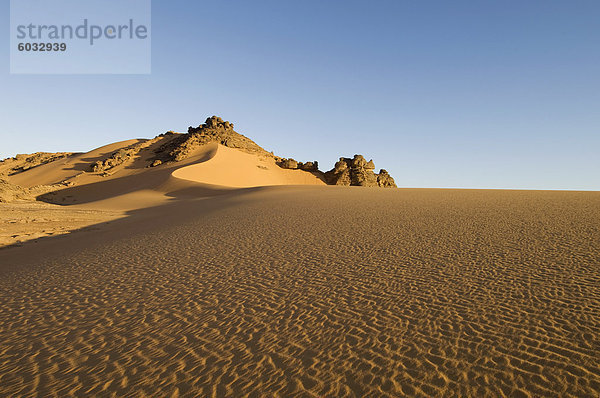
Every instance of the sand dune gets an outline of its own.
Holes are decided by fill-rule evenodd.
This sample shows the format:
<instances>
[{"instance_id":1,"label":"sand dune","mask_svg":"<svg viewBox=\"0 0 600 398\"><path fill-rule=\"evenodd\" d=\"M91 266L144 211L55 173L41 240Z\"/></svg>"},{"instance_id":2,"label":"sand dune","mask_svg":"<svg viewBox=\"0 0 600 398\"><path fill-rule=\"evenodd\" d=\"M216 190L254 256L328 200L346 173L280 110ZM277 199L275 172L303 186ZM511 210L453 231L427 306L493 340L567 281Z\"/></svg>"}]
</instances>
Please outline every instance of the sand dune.
<instances>
[{"instance_id":1,"label":"sand dune","mask_svg":"<svg viewBox=\"0 0 600 398\"><path fill-rule=\"evenodd\" d=\"M162 205L173 200L215 196L225 193L235 187L249 187L265 185L325 185L318 177L307 171L283 169L276 165L273 158L244 152L213 143L196 148L185 161L154 168L147 168L155 148L164 143L159 141L150 146L149 150L114 168L108 173L90 173L90 165L118 150L146 140L128 140L105 146L86 153L72 155L9 177L11 182L26 188L39 186L62 187L44 196L45 200L70 207L65 208L39 203L0 204L0 247L13 244L19 244L42 237L72 232L85 227L115 219L127 212ZM68 184L61 185L65 180Z\"/></svg>"},{"instance_id":2,"label":"sand dune","mask_svg":"<svg viewBox=\"0 0 600 398\"><path fill-rule=\"evenodd\" d=\"M86 176L84 171L89 171L89 167L92 162L101 158L119 149L141 141L133 139L119 142L103 146L86 153L75 154L60 160L33 168L25 172L9 177L12 183L26 187L30 187L38 185L50 185L65 181L74 179L78 177L83 178L83 180L72 180L78 183L84 183L88 182L95 177L90 175Z\"/></svg>"},{"instance_id":3,"label":"sand dune","mask_svg":"<svg viewBox=\"0 0 600 398\"><path fill-rule=\"evenodd\" d=\"M438 190L390 190L332 187L283 187L216 190L218 197L198 183L165 177L163 188L172 195L162 205L129 211L128 217L100 226L92 235L82 233L42 239L37 243L0 251L0 396L319 396L392 396L551 396L592 397L600 395L600 193L590 192ZM169 184L191 184L186 187L169 188Z\"/></svg>"},{"instance_id":4,"label":"sand dune","mask_svg":"<svg viewBox=\"0 0 600 398\"><path fill-rule=\"evenodd\" d=\"M208 161L180 168L173 172L174 177L206 184L234 187L248 187L282 185L326 185L321 179L309 172L301 170L288 170L277 166L273 158L260 156L242 152L238 150L219 145L215 155Z\"/></svg>"},{"instance_id":5,"label":"sand dune","mask_svg":"<svg viewBox=\"0 0 600 398\"><path fill-rule=\"evenodd\" d=\"M108 176L90 172L90 164L120 149L145 140L128 140L105 146L86 153L77 154L32 168L24 172L6 177L12 183L25 188L37 187L40 195L52 188L56 191L44 195L45 199L68 207L45 203L20 200L15 203L0 203L0 248L8 245L21 244L31 241L37 242L39 238L86 230L95 230L94 224L100 224L125 216L125 212L164 204L179 197L197 197L217 195L221 192L213 187L210 191L200 184L172 177L173 171L187 164L206 161L212 158L216 152L217 146L210 144L196 150L187 162L173 166L154 169L146 169L151 153L142 155L113 169ZM65 180L69 184L60 184Z\"/></svg>"},{"instance_id":6,"label":"sand dune","mask_svg":"<svg viewBox=\"0 0 600 398\"><path fill-rule=\"evenodd\" d=\"M112 169L107 173L90 173L90 165L109 154L144 140L129 140L102 147L84 154L78 154L43 165L10 177L10 182L25 187L56 184L66 180L70 184L44 198L58 204L75 205L87 204L86 208L118 210L128 210L144 208L166 202L179 192L197 189L191 196L208 195L220 189L276 185L326 185L318 177L308 171L283 169L276 165L274 158L248 153L213 143L198 147L183 161L164 165L154 168L147 167L153 154L152 150L164 143L159 141L148 147L147 151Z\"/></svg>"}]
</instances>

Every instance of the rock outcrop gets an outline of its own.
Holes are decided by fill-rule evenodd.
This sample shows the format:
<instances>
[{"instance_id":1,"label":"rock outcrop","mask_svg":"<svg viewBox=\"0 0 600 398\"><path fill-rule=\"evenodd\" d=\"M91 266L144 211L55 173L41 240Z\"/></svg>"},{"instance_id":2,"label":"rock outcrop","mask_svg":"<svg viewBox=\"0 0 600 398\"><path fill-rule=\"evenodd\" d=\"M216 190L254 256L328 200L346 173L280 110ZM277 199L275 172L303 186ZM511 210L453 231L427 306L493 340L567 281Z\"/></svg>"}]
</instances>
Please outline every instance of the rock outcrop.
<instances>
[{"instance_id":1,"label":"rock outcrop","mask_svg":"<svg viewBox=\"0 0 600 398\"><path fill-rule=\"evenodd\" d=\"M303 163L299 163L298 168L305 171L316 172L318 172L318 162L316 161L313 162L309 161L310 162Z\"/></svg>"},{"instance_id":2,"label":"rock outcrop","mask_svg":"<svg viewBox=\"0 0 600 398\"><path fill-rule=\"evenodd\" d=\"M278 162L278 164L281 168L288 169L298 169L298 165L299 165L297 161L291 158L288 159L284 158L282 160Z\"/></svg>"},{"instance_id":3,"label":"rock outcrop","mask_svg":"<svg viewBox=\"0 0 600 398\"><path fill-rule=\"evenodd\" d=\"M368 161L361 155L356 155L352 158L348 158L342 157L335 165L333 169L323 174L326 182L330 185L357 186L374 187L396 187L394 180L383 168L378 175L374 173L375 166L372 160Z\"/></svg>"},{"instance_id":4,"label":"rock outcrop","mask_svg":"<svg viewBox=\"0 0 600 398\"><path fill-rule=\"evenodd\" d=\"M394 180L388 172L384 169L380 169L380 171L377 177L377 180L378 186L385 188L397 188L396 184Z\"/></svg>"},{"instance_id":5,"label":"rock outcrop","mask_svg":"<svg viewBox=\"0 0 600 398\"><path fill-rule=\"evenodd\" d=\"M0 174L4 174L10 176L29 170L35 167L56 161L72 155L74 153L68 152L53 153L41 152L30 154L19 154L14 157L0 160Z\"/></svg>"},{"instance_id":6,"label":"rock outcrop","mask_svg":"<svg viewBox=\"0 0 600 398\"><path fill-rule=\"evenodd\" d=\"M0 203L8 203L18 201L34 201L40 195L65 187L67 183L50 185L39 185L28 188L13 184L4 179L0 178Z\"/></svg>"},{"instance_id":7,"label":"rock outcrop","mask_svg":"<svg viewBox=\"0 0 600 398\"><path fill-rule=\"evenodd\" d=\"M318 161L310 161L305 163L296 161L292 158L277 158L276 156L277 163L281 168L288 169L298 169L311 172L319 172L318 167Z\"/></svg>"},{"instance_id":8,"label":"rock outcrop","mask_svg":"<svg viewBox=\"0 0 600 398\"><path fill-rule=\"evenodd\" d=\"M351 185L351 178L350 163L348 158L340 158L339 162L336 162L333 169L325 173L324 175L326 183L330 185L343 185L347 186Z\"/></svg>"},{"instance_id":9,"label":"rock outcrop","mask_svg":"<svg viewBox=\"0 0 600 398\"><path fill-rule=\"evenodd\" d=\"M99 160L93 163L90 168L92 172L101 172L109 170L131 159L138 153L139 149L132 147L127 148L123 148L113 153L107 158L103 160Z\"/></svg>"},{"instance_id":10,"label":"rock outcrop","mask_svg":"<svg viewBox=\"0 0 600 398\"><path fill-rule=\"evenodd\" d=\"M187 134L180 134L163 145L156 150L156 160L160 160L162 163L182 161L190 156L196 148L212 142L217 142L222 145L229 147L239 149L251 153L257 153L271 157L273 156L248 138L234 131L233 124L217 116L213 116L206 119L205 123L197 127L189 127ZM173 134L171 131L166 134Z\"/></svg>"},{"instance_id":11,"label":"rock outcrop","mask_svg":"<svg viewBox=\"0 0 600 398\"><path fill-rule=\"evenodd\" d=\"M91 172L106 172L115 167L130 161L137 157L141 151L153 144L163 137L165 135L161 135L152 139L146 139L125 148L122 148L112 153L108 158L94 162L90 167Z\"/></svg>"}]
</instances>

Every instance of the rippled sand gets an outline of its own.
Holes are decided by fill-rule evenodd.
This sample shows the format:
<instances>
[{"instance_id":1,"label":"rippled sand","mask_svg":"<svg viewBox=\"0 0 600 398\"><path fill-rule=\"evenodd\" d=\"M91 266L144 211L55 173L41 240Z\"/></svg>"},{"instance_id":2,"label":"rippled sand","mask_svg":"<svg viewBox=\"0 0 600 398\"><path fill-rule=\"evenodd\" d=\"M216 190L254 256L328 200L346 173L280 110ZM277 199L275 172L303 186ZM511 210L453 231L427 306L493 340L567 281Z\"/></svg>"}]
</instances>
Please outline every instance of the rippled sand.
<instances>
[{"instance_id":1,"label":"rippled sand","mask_svg":"<svg viewBox=\"0 0 600 398\"><path fill-rule=\"evenodd\" d=\"M0 396L83 396L216 396L378 397L383 396L599 396L600 387L600 193L575 192L423 190L391 190L328 187L237 190L211 199L185 200L131 213L126 219L114 221L89 234L74 234L0 251Z\"/></svg>"},{"instance_id":2,"label":"rippled sand","mask_svg":"<svg viewBox=\"0 0 600 398\"><path fill-rule=\"evenodd\" d=\"M77 209L70 207L64 207L41 202L28 202L24 201L16 203L0 203L0 248L11 245L20 245L25 242L34 241L40 238L65 234L77 230L91 231L95 229L94 225L116 219L123 216L122 212L101 210Z\"/></svg>"}]
</instances>

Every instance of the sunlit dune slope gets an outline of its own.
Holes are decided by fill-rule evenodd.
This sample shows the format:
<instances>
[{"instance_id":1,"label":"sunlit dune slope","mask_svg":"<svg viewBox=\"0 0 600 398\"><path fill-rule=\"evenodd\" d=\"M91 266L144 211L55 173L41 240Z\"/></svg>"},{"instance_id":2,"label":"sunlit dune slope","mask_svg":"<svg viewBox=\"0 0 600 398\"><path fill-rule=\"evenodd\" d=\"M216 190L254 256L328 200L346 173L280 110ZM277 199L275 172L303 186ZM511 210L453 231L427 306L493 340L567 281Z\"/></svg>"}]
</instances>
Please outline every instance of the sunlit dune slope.
<instances>
[{"instance_id":1,"label":"sunlit dune slope","mask_svg":"<svg viewBox=\"0 0 600 398\"><path fill-rule=\"evenodd\" d=\"M250 187L280 185L325 185L325 183L315 175L307 171L283 169L276 164L274 158L247 153L220 145L219 144L216 153L210 160L177 169L171 174L176 178L208 184L232 187Z\"/></svg>"},{"instance_id":2,"label":"sunlit dune slope","mask_svg":"<svg viewBox=\"0 0 600 398\"><path fill-rule=\"evenodd\" d=\"M283 169L276 165L275 160L271 157L248 153L213 143L206 144L197 148L183 161L163 164L157 167L148 167L153 154L152 149L159 145L150 146L147 151L140 151L139 155L113 168L107 173L95 173L90 171L90 165L107 154L136 142L137 141L125 141L43 165L11 177L11 181L15 181L26 186L33 186L43 184L55 184L68 178L70 185L45 195L42 199L58 204L83 206L87 208L119 210L129 210L155 206L177 197L197 197L210 196L225 189L274 185L326 185L316 175L308 171Z\"/></svg>"},{"instance_id":3,"label":"sunlit dune slope","mask_svg":"<svg viewBox=\"0 0 600 398\"><path fill-rule=\"evenodd\" d=\"M84 172L88 172L91 164L95 161L100 159L120 149L144 140L133 139L114 143L100 147L88 152L75 154L59 160L32 168L24 172L11 176L10 181L15 184L25 187L30 187L38 185L49 185L59 183L66 180L80 176L83 177ZM92 179L83 178L77 182L82 183L88 182ZM93 178L96 176L89 176Z\"/></svg>"}]
</instances>

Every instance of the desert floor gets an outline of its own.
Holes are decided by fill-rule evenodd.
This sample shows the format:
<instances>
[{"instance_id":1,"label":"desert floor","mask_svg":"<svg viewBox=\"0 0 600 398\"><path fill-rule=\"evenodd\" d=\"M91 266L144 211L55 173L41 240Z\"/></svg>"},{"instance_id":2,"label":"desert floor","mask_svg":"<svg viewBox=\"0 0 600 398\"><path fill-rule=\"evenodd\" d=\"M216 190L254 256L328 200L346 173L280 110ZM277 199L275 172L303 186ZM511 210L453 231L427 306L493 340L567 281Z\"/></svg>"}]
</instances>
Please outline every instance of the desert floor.
<instances>
[{"instance_id":1,"label":"desert floor","mask_svg":"<svg viewBox=\"0 0 600 398\"><path fill-rule=\"evenodd\" d=\"M42 202L21 201L14 203L0 203L0 249L6 246L15 245L21 245L26 242L45 237L65 234L74 231L92 231L98 228L96 224L109 221L123 217L123 212L102 210L78 209L50 204Z\"/></svg>"},{"instance_id":2,"label":"desert floor","mask_svg":"<svg viewBox=\"0 0 600 398\"><path fill-rule=\"evenodd\" d=\"M600 391L600 192L578 192L404 189L393 190L319 186L232 189L215 195L173 198L168 202L126 212L124 217L92 225L93 230L49 237L0 250L0 396L13 397L271 396L325 397L434 396L549 396L598 397Z\"/></svg>"}]
</instances>

